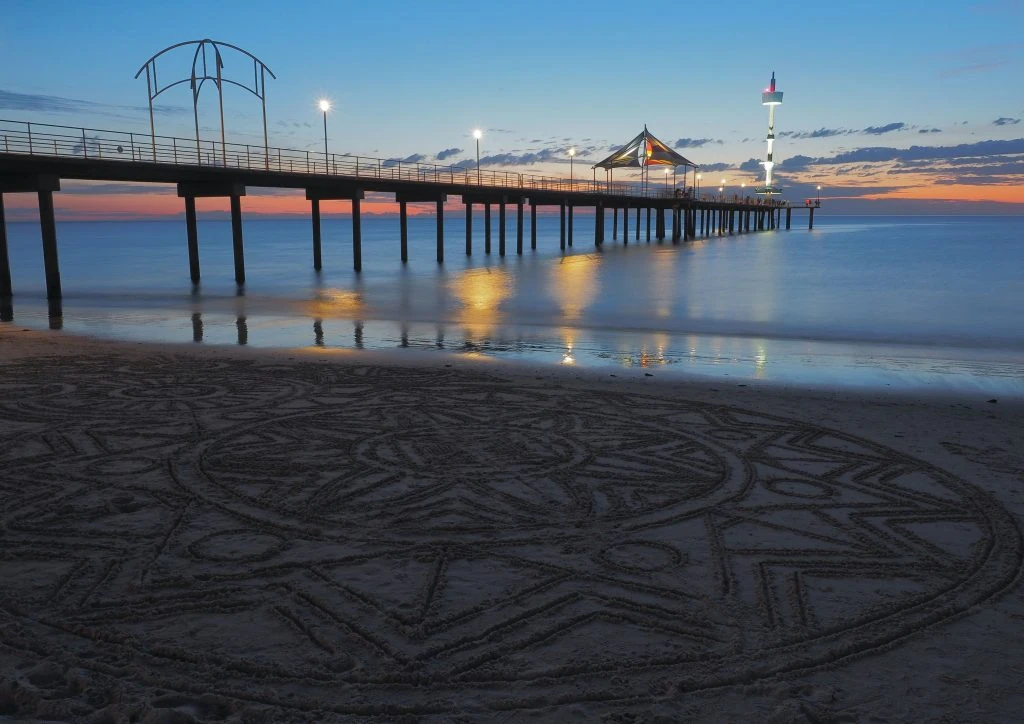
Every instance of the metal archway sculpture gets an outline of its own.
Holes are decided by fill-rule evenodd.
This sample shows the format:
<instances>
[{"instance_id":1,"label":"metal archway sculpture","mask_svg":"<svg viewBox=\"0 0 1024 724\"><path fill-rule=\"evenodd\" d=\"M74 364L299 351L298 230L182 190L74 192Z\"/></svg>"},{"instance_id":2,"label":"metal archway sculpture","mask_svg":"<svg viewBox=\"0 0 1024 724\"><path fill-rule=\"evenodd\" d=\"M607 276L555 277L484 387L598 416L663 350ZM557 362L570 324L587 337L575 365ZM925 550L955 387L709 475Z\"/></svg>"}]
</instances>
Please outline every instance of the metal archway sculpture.
<instances>
[{"instance_id":1,"label":"metal archway sculpture","mask_svg":"<svg viewBox=\"0 0 1024 724\"><path fill-rule=\"evenodd\" d=\"M165 48L147 60L135 75L136 80L144 71L146 75L152 140L153 158L156 161L155 127L153 100L163 92L175 86L189 82L192 92L196 137L197 158L201 161L200 140L198 113L198 97L205 81L213 81L218 89L222 144L222 163L226 164L226 146L223 101L223 83L230 83L251 92L261 100L265 148L265 164L269 164L269 150L267 130L265 83L267 73L276 80L275 75L263 62L247 51L234 45L220 41L208 39L185 41ZM157 60L170 51L188 45L195 45L190 76L160 87L157 74ZM220 48L232 49L253 60L254 73L252 86L222 76L224 64ZM214 71L211 75L207 56L207 48L212 49Z\"/></svg>"}]
</instances>

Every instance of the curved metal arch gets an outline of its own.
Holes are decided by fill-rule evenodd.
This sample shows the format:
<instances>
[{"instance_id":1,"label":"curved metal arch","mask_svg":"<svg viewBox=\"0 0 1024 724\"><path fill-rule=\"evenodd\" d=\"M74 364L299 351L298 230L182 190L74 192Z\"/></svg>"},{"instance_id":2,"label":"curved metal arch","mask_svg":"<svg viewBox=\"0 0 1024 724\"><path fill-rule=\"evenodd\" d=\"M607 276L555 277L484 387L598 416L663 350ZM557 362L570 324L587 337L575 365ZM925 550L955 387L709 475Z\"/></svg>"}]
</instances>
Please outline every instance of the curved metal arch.
<instances>
[{"instance_id":1,"label":"curved metal arch","mask_svg":"<svg viewBox=\"0 0 1024 724\"><path fill-rule=\"evenodd\" d=\"M226 163L226 140L223 105L223 83L229 83L253 93L261 101L263 119L266 163L269 164L269 149L266 116L266 74L277 79L272 70L253 54L233 44L206 38L176 43L160 51L148 59L135 74L136 79L145 71L150 115L153 155L156 159L155 138L155 122L153 110L153 100L165 91L178 85L188 82L192 91L197 155L201 155L198 116L198 100L203 84L208 80L214 82L218 90L221 126L222 148L222 162ZM171 50L191 45L195 45L190 75L160 87L157 72L157 60ZM237 51L252 60L254 73L252 87L245 83L223 77L222 72L224 65L221 47ZM210 72L207 55L207 46L213 49L214 74Z\"/></svg>"},{"instance_id":2,"label":"curved metal arch","mask_svg":"<svg viewBox=\"0 0 1024 724\"><path fill-rule=\"evenodd\" d=\"M173 49L187 45L209 43L215 46L223 46L240 52L249 57L265 69L270 74L272 78L276 79L276 75L271 70L268 66L255 56L247 51L235 45L222 41L217 41L207 38L206 39L185 41L172 45L160 51L146 61L140 68L134 77L137 79L145 69L147 65L153 62L162 55Z\"/></svg>"}]
</instances>

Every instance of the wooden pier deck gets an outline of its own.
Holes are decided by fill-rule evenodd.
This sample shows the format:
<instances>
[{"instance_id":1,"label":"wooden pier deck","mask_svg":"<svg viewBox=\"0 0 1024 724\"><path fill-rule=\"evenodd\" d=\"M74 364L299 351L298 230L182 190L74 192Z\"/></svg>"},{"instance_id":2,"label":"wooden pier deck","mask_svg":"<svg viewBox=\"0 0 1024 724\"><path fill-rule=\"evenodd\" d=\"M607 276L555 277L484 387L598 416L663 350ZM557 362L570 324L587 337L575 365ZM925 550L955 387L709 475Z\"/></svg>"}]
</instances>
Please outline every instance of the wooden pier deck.
<instances>
[{"instance_id":1,"label":"wooden pier deck","mask_svg":"<svg viewBox=\"0 0 1024 724\"><path fill-rule=\"evenodd\" d=\"M575 209L592 209L596 219L593 243L599 247L606 241L607 213L611 209L613 240L618 238L620 211L623 243L641 239L641 225L646 223L646 240L659 239L669 238L675 243L712 235L790 228L794 209L808 208L810 229L818 203L794 206L779 200L697 197L659 186L556 177L464 167L401 162L397 160L215 142L0 120L0 300L13 296L3 211L3 193L32 192L38 195L47 295L51 300L62 297L53 198L63 179L174 184L184 201L190 277L197 284L201 276L195 198L224 196L230 200L235 280L240 285L246 283L240 200L248 187L303 189L312 209L312 266L321 269L320 204L330 200L346 200L352 205L353 269L361 270L361 202L369 191L393 194L400 210L400 259L408 261L407 206L411 203L435 204L437 229L436 261L444 263L444 205L449 196L459 196L465 207L465 254L473 254L472 223L474 206L483 206L485 218L484 253L491 253L491 206L498 207L498 255L507 253L505 215L508 206L516 206L516 254L524 254L524 208L530 206L529 245L537 248L537 207L558 207L560 216L560 248L574 245L573 220Z\"/></svg>"}]
</instances>

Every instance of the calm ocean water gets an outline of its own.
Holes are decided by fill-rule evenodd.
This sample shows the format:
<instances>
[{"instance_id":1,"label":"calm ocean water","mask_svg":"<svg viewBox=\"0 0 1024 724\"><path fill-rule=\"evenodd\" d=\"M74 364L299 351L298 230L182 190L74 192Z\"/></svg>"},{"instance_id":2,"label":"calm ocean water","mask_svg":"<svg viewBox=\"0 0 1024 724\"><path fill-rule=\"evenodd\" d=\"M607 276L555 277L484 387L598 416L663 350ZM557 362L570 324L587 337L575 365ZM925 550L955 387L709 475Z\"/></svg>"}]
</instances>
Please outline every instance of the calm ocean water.
<instances>
[{"instance_id":1,"label":"calm ocean water","mask_svg":"<svg viewBox=\"0 0 1024 724\"><path fill-rule=\"evenodd\" d=\"M498 257L497 213L492 214L492 255L483 254L482 214L477 209L473 256L465 256L464 215L446 217L446 264L434 262L434 217L410 218L410 262L399 263L398 218L363 217L363 273L351 271L351 226L347 217L323 220L323 272L313 273L309 220L244 220L247 283L242 294L234 284L229 221L200 221L201 286L194 290L189 280L184 221L65 222L57 224L64 297L59 321L47 312L38 224L7 224L14 288L13 323L38 329L56 328L117 339L286 347L417 349L595 367L622 368L823 386L860 386L976 390L984 394L1024 395L1024 219L999 217L820 217L808 232L804 213L794 214L794 229L720 237L678 244L635 241L631 216L629 246L607 235L603 250L593 248L593 217L577 215L573 248L558 250L558 217L540 216L537 248L516 256L514 212L508 216L507 257Z\"/></svg>"}]
</instances>

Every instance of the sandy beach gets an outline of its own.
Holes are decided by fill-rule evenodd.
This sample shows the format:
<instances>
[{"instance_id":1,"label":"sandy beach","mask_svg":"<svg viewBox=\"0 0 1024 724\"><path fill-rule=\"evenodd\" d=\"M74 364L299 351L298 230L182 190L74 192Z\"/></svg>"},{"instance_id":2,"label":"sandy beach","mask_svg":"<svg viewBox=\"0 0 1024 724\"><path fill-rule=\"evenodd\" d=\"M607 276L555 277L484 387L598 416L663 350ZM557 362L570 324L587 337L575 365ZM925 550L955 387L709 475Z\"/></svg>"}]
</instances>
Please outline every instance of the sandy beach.
<instances>
[{"instance_id":1,"label":"sandy beach","mask_svg":"<svg viewBox=\"0 0 1024 724\"><path fill-rule=\"evenodd\" d=\"M427 354L396 357L370 351L282 350L114 343L4 324L0 337L0 719L99 722L286 721L793 722L1018 721L1024 708L1024 595L1020 580L1024 507L1024 402L976 395L918 396L681 379L647 371L586 371Z\"/></svg>"}]
</instances>

